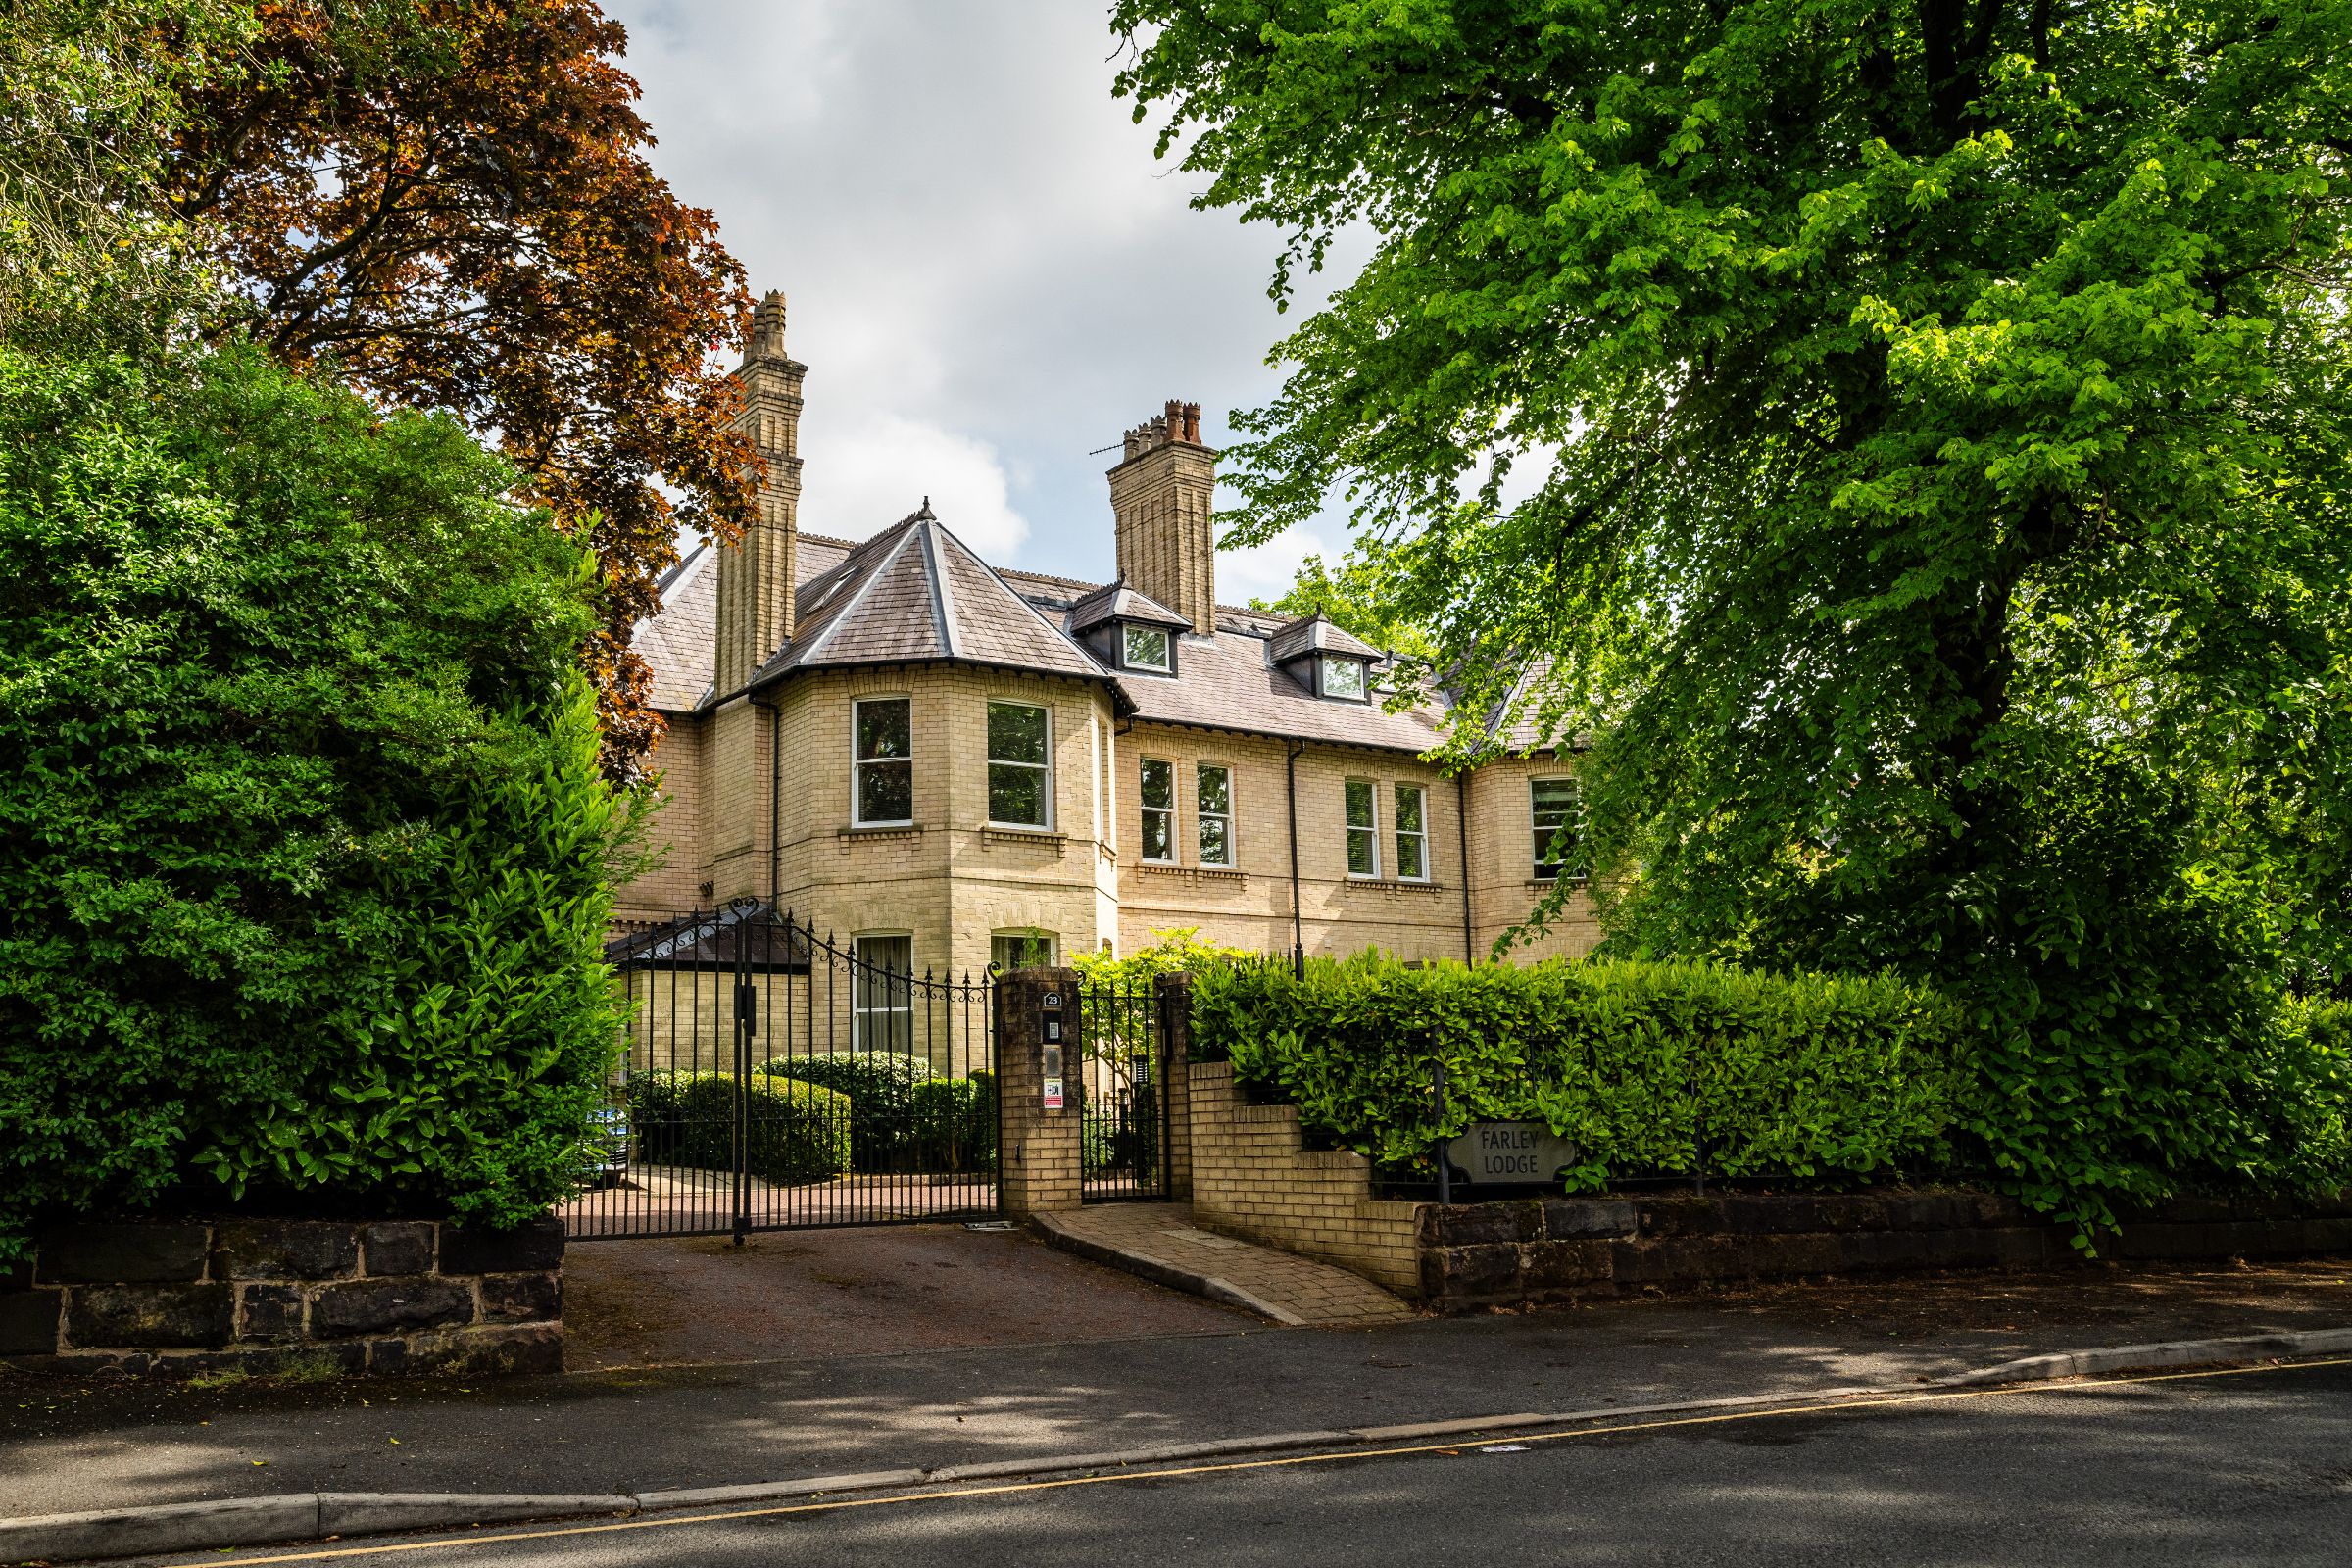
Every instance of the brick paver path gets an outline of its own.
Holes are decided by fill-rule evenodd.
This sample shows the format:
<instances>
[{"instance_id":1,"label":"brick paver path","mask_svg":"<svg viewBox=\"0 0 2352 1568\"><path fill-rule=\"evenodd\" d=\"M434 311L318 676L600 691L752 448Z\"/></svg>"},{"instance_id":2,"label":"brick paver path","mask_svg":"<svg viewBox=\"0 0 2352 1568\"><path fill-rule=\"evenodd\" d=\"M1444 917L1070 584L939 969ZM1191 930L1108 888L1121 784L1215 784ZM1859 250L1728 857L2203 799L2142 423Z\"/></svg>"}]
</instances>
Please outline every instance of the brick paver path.
<instances>
[{"instance_id":1,"label":"brick paver path","mask_svg":"<svg viewBox=\"0 0 2352 1568\"><path fill-rule=\"evenodd\" d=\"M1117 1201L1041 1216L1035 1224L1050 1242L1156 1280L1248 1306L1281 1322L1294 1324L1363 1325L1410 1318L1414 1308L1378 1286L1348 1270L1197 1228L1187 1204Z\"/></svg>"}]
</instances>

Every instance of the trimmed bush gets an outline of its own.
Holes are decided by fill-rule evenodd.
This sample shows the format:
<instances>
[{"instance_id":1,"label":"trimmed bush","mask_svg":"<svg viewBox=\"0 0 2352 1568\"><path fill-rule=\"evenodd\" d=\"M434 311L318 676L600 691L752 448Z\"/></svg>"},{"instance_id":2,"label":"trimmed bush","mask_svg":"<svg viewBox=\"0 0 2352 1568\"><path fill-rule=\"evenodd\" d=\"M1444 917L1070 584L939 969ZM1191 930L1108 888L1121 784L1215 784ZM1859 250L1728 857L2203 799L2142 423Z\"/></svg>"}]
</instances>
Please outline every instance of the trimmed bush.
<instances>
[{"instance_id":1,"label":"trimmed bush","mask_svg":"<svg viewBox=\"0 0 2352 1568\"><path fill-rule=\"evenodd\" d=\"M1427 1170L1430 1146L1482 1120L1537 1120L1583 1152L1569 1185L1592 1190L1617 1177L1700 1169L1714 1174L1854 1178L1946 1164L1963 1088L1958 1011L1939 996L1886 977L1772 976L1705 963L1560 963L1407 968L1375 954L1344 961L1311 960L1302 979L1276 965L1215 966L1195 976L1196 1053L1232 1059L1239 1080L1297 1103L1304 1128L1366 1154L1387 1171ZM1442 1120L1432 1097L1432 1063L1445 1062L1448 1092Z\"/></svg>"},{"instance_id":2,"label":"trimmed bush","mask_svg":"<svg viewBox=\"0 0 2352 1568\"><path fill-rule=\"evenodd\" d=\"M748 1170L754 1175L778 1183L828 1179L850 1169L853 1106L846 1096L810 1083L754 1073L745 1086L750 1102ZM640 1159L647 1163L720 1170L733 1169L734 1078L731 1073L656 1070L632 1075L627 1088L629 1109Z\"/></svg>"},{"instance_id":3,"label":"trimmed bush","mask_svg":"<svg viewBox=\"0 0 2352 1568\"><path fill-rule=\"evenodd\" d=\"M612 911L608 869L636 819L601 779L593 697L570 671L596 622L594 563L514 499L517 475L447 416L392 413L240 348L149 363L49 360L0 353L0 1260L44 1223L91 1209L241 1204L292 1211L436 1213L490 1227L522 1222L566 1195L613 1056L620 1022L601 949Z\"/></svg>"},{"instance_id":4,"label":"trimmed bush","mask_svg":"<svg viewBox=\"0 0 2352 1568\"><path fill-rule=\"evenodd\" d=\"M802 1057L780 1057L755 1069L757 1073L818 1085L847 1096L853 1108L851 1130L853 1166L864 1172L906 1167L916 1131L914 1094L916 1087L932 1078L932 1068L924 1058L898 1053L840 1052Z\"/></svg>"},{"instance_id":5,"label":"trimmed bush","mask_svg":"<svg viewBox=\"0 0 2352 1568\"><path fill-rule=\"evenodd\" d=\"M926 1170L966 1171L987 1169L995 1157L998 1118L994 1074L983 1069L963 1079L936 1078L915 1083L911 1097L911 1115L917 1167Z\"/></svg>"}]
</instances>

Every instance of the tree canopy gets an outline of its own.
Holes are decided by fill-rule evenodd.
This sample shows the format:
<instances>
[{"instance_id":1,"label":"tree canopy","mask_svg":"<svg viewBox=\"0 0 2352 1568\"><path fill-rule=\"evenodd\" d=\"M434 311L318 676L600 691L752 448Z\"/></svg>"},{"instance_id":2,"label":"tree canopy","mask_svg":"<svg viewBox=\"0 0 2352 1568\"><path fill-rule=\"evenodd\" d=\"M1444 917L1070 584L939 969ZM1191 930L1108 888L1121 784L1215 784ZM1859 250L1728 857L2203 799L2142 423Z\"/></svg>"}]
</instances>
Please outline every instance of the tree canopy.
<instances>
[{"instance_id":1,"label":"tree canopy","mask_svg":"<svg viewBox=\"0 0 2352 1568\"><path fill-rule=\"evenodd\" d=\"M1251 609L1292 616L1320 613L1352 634L1402 659L1426 659L1434 650L1425 632L1399 605L1413 587L1384 550L1351 549L1335 566L1318 554L1309 556L1298 567L1292 587L1277 599L1252 598Z\"/></svg>"},{"instance_id":2,"label":"tree canopy","mask_svg":"<svg viewBox=\"0 0 2352 1568\"><path fill-rule=\"evenodd\" d=\"M568 1190L586 1112L599 1099L619 1033L601 945L611 913L611 858L626 853L636 820L601 778L594 709L575 652L594 624L592 560L509 497L515 474L447 416L393 415L243 347L161 365L0 353L0 1218L1 1257L45 1214L157 1202L343 1204L517 1222Z\"/></svg>"},{"instance_id":3,"label":"tree canopy","mask_svg":"<svg viewBox=\"0 0 2352 1568\"><path fill-rule=\"evenodd\" d=\"M626 34L589 0L359 0L331 5L288 0L252 6L258 30L233 65L191 86L163 170L165 203L226 276L233 298L218 329L246 334L297 368L325 359L351 383L393 404L453 411L497 442L561 527L594 546L605 579L604 622L587 655L615 771L630 773L660 736L660 720L645 708L649 675L628 645L632 627L651 612L680 526L731 538L752 514L759 459L731 423L738 393L711 354L740 337L751 306L741 267L722 245L711 214L683 204L645 162L653 133L634 106L638 87L616 65Z\"/></svg>"},{"instance_id":4,"label":"tree canopy","mask_svg":"<svg viewBox=\"0 0 2352 1568\"><path fill-rule=\"evenodd\" d=\"M1198 201L1280 226L1276 297L1350 224L1371 230L1372 260L1276 348L1290 374L1271 405L1237 416L1235 538L1262 540L1345 494L1358 528L1401 564L1406 603L1483 708L1529 658L1548 661L1540 716L1553 735L1593 734L1581 769L1605 915L1617 950L1928 975L1958 990L1979 1021L1988 1090L1974 1122L1991 1157L2035 1200L2080 1215L2202 1175L2283 1168L2244 1108L2277 1074L2264 1043L2284 992L2342 990L2352 942L2352 533L2346 305L2352 4L1930 1L1898 8L1832 0L1619 5L1581 0L1120 0L1112 23L1134 49L1118 83L1208 183ZM1531 496L1504 502L1513 466L1542 468Z\"/></svg>"}]
</instances>

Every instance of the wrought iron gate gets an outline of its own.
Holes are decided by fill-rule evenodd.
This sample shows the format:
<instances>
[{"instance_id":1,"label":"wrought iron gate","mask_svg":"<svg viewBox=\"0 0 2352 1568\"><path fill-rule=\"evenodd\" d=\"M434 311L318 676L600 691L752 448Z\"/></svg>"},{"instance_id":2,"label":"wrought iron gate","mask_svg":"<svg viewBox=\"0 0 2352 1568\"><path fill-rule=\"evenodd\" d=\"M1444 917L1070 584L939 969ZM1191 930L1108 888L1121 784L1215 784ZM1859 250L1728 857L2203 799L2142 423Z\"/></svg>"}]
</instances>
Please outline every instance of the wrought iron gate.
<instances>
[{"instance_id":1,"label":"wrought iron gate","mask_svg":"<svg viewBox=\"0 0 2352 1568\"><path fill-rule=\"evenodd\" d=\"M1169 1128L1164 1111L1167 1063L1153 979L1090 982L1080 988L1083 1054L1078 1079L1081 1112L1081 1189L1084 1201L1167 1198L1169 1191Z\"/></svg>"},{"instance_id":2,"label":"wrought iron gate","mask_svg":"<svg viewBox=\"0 0 2352 1568\"><path fill-rule=\"evenodd\" d=\"M905 939L864 939L845 947L790 915L748 902L683 917L613 942L607 954L619 975L628 1007L626 1050L593 1146L582 1154L582 1193L562 1210L572 1240L686 1234L986 1218L998 1213L999 1116L990 977L913 975Z\"/></svg>"}]
</instances>

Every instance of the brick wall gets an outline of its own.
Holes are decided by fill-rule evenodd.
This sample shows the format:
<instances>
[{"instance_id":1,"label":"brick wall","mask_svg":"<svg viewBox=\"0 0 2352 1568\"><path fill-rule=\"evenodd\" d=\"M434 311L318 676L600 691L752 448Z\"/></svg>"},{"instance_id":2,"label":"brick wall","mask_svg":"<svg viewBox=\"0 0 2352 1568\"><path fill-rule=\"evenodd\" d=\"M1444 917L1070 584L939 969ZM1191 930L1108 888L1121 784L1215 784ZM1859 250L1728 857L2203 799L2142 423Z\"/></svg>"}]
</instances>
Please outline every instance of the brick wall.
<instances>
[{"instance_id":1,"label":"brick wall","mask_svg":"<svg viewBox=\"0 0 2352 1568\"><path fill-rule=\"evenodd\" d=\"M1037 1213L1071 1210L1082 1205L1081 1107L1075 1079L1082 1062L1077 1024L1079 1011L1075 970L1031 968L1006 973L994 989L1000 1116L1000 1200L1003 1216L1017 1223ZM1042 1100L1044 1054L1041 1021L1044 996L1056 993L1062 1000L1064 1098L1062 1106L1048 1109Z\"/></svg>"},{"instance_id":2,"label":"brick wall","mask_svg":"<svg viewBox=\"0 0 2352 1568\"><path fill-rule=\"evenodd\" d=\"M54 1366L172 1374L238 1368L264 1373L319 1364L340 1372L384 1375L561 1371L563 1358L561 1269L564 1241L561 1224L551 1219L508 1233L476 1233L434 1221L350 1221L193 1218L64 1226L42 1238L33 1259L0 1274L0 1355Z\"/></svg>"},{"instance_id":3,"label":"brick wall","mask_svg":"<svg viewBox=\"0 0 2352 1568\"><path fill-rule=\"evenodd\" d=\"M1086 682L958 666L918 666L808 674L776 694L774 714L744 700L676 720L662 750L663 804L655 827L668 860L622 891L623 920L642 920L769 892L770 725L781 724L775 865L779 903L835 934L907 933L917 971L975 972L987 964L995 932L1049 930L1065 957L1110 943L1123 954L1150 946L1158 930L1195 927L1207 939L1258 952L1287 954L1293 942L1290 802L1283 741L1148 723L1120 732L1106 694ZM1408 959L1484 958L1500 933L1527 914L1547 886L1533 878L1529 778L1565 770L1564 762L1503 758L1468 780L1469 865L1463 865L1460 800L1453 781L1408 754L1310 745L1296 763L1300 922L1309 954L1343 956L1376 946ZM1035 834L990 828L987 815L986 707L992 697L1043 704L1053 711L1054 808L1052 829ZM914 753L914 824L905 829L861 831L851 821L851 705L863 696L910 699ZM1176 859L1168 864L1143 862L1139 765L1147 756L1174 763ZM1235 865L1201 866L1199 857L1197 768L1206 760L1231 769ZM1348 874L1344 788L1351 777L1373 781L1380 805L1380 875L1361 879ZM1393 797L1398 783L1425 790L1428 877L1398 878ZM1583 954L1598 935L1581 893L1552 931L1513 959ZM1464 942L1465 875L1472 927Z\"/></svg>"},{"instance_id":4,"label":"brick wall","mask_svg":"<svg viewBox=\"0 0 2352 1568\"><path fill-rule=\"evenodd\" d=\"M1193 1215L1201 1225L1345 1266L1402 1296L1417 1297L1421 1287L1416 1203L1374 1200L1369 1193L1369 1162L1353 1152L1303 1151L1296 1107L1248 1103L1236 1087L1230 1063L1192 1063L1187 1069Z\"/></svg>"},{"instance_id":5,"label":"brick wall","mask_svg":"<svg viewBox=\"0 0 2352 1568\"><path fill-rule=\"evenodd\" d=\"M1508 927L1525 918L1551 885L1535 878L1531 779L1573 774L1570 763L1550 759L1499 758L1472 773L1468 785L1472 873L1472 926L1477 953L1482 960ZM1560 919L1537 942L1511 951L1511 961L1528 962L1550 956L1578 957L1591 949L1601 935L1589 899L1580 891L1572 894Z\"/></svg>"}]
</instances>

